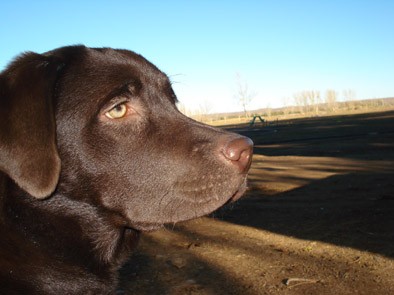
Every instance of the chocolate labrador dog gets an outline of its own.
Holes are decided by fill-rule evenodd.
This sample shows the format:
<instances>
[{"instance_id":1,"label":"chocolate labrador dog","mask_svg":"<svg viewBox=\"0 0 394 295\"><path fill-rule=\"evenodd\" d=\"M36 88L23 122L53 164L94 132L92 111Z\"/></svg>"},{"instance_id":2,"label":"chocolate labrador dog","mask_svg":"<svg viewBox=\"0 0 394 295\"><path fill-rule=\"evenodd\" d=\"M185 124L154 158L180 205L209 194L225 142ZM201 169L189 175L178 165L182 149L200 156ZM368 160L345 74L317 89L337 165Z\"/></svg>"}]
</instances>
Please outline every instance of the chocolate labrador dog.
<instances>
[{"instance_id":1,"label":"chocolate labrador dog","mask_svg":"<svg viewBox=\"0 0 394 295\"><path fill-rule=\"evenodd\" d=\"M252 159L252 143L250 139L196 122L180 113L176 107L177 100L167 76L141 56L131 51L106 48L88 48L80 45L60 48L42 54L29 52L21 55L0 74L0 294L111 294L116 290L118 270L128 258L138 239L139 233L205 215L240 197L246 189L246 176Z\"/></svg>"}]
</instances>

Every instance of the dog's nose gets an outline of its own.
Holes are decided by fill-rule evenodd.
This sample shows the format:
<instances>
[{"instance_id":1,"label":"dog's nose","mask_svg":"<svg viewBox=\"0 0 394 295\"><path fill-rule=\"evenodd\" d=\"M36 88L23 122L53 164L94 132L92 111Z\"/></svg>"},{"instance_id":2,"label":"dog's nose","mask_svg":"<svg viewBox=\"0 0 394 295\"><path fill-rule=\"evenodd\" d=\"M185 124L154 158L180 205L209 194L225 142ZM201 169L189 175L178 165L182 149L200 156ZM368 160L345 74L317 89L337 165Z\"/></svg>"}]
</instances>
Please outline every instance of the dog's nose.
<instances>
[{"instance_id":1,"label":"dog's nose","mask_svg":"<svg viewBox=\"0 0 394 295\"><path fill-rule=\"evenodd\" d=\"M222 152L226 159L230 160L232 165L236 166L240 173L246 173L249 169L251 164L253 151L253 141L246 137L237 137L239 138L233 139L226 144Z\"/></svg>"}]
</instances>

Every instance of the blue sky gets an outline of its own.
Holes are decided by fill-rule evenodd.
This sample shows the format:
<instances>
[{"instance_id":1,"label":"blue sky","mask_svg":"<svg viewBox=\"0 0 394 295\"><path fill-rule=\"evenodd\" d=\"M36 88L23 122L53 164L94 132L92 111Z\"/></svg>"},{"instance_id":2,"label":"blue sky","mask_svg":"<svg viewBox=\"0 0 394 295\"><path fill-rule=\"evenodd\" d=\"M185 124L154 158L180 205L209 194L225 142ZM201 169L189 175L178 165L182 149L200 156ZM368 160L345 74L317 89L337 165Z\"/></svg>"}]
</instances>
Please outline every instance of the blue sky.
<instances>
[{"instance_id":1,"label":"blue sky","mask_svg":"<svg viewBox=\"0 0 394 295\"><path fill-rule=\"evenodd\" d=\"M319 90L323 96L326 89L335 89L340 95L344 89L353 89L358 99L394 96L394 0L361 0L299 1L293 0L263 1L242 0L236 1L205 0L193 1L132 1L74 1L34 1L10 0L0 2L0 71L18 54L24 51L44 52L56 47L73 44L83 44L94 47L102 46L129 49L142 54L170 76L179 99L188 109L196 109L208 105L211 112L242 110L235 98L237 89L236 76L238 72L255 95L248 108L275 107L291 101L295 93L305 90Z\"/></svg>"}]
</instances>

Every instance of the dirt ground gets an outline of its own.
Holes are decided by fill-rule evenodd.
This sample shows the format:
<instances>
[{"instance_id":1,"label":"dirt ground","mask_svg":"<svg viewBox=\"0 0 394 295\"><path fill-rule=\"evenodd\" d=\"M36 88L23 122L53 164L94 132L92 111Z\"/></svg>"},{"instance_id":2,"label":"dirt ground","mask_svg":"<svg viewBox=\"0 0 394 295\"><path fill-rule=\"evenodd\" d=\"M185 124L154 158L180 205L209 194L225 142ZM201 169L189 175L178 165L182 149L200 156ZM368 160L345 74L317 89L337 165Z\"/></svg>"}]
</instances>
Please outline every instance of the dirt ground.
<instances>
[{"instance_id":1,"label":"dirt ground","mask_svg":"<svg viewBox=\"0 0 394 295\"><path fill-rule=\"evenodd\" d=\"M359 115L302 119L251 129L238 127L232 130L251 137L255 143L255 153L249 179L250 189L244 198L210 216L144 235L137 250L121 272L121 294L339 294L394 294L394 111Z\"/></svg>"}]
</instances>

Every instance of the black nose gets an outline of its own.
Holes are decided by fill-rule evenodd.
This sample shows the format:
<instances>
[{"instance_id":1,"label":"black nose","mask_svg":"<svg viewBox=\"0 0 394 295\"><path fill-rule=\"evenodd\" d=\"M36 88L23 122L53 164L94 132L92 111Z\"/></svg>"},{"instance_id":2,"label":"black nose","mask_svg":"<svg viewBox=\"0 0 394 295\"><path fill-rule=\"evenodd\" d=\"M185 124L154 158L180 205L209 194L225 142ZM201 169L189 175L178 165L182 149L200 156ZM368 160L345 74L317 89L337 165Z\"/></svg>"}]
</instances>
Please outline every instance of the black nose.
<instances>
[{"instance_id":1,"label":"black nose","mask_svg":"<svg viewBox=\"0 0 394 295\"><path fill-rule=\"evenodd\" d=\"M223 148L222 152L225 158L230 161L230 163L236 167L240 173L246 173L249 169L251 164L253 151L253 141L246 137L239 137L229 141Z\"/></svg>"}]
</instances>

